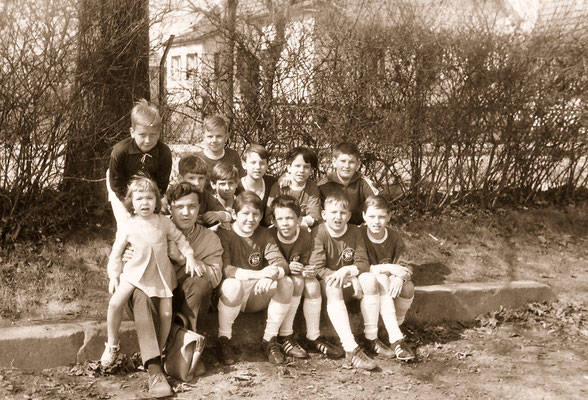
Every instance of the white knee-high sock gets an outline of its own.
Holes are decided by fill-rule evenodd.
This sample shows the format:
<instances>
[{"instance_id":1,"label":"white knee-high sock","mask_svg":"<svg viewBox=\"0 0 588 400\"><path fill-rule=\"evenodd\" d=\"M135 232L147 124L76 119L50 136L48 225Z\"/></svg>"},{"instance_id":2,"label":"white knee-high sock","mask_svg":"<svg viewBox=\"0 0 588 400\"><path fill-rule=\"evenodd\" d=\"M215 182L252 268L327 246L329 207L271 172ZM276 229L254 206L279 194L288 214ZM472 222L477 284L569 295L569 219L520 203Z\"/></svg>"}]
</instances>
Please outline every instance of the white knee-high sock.
<instances>
[{"instance_id":1,"label":"white knee-high sock","mask_svg":"<svg viewBox=\"0 0 588 400\"><path fill-rule=\"evenodd\" d=\"M290 304L286 304L280 303L273 299L271 299L268 307L267 314L266 327L264 333L263 340L269 341L273 337L278 335L278 331L284 320L289 310Z\"/></svg>"},{"instance_id":2,"label":"white knee-high sock","mask_svg":"<svg viewBox=\"0 0 588 400\"><path fill-rule=\"evenodd\" d=\"M380 314L385 326L388 333L390 343L393 343L399 340L403 339L404 336L401 331L398 324L396 312L393 299L388 295L380 295Z\"/></svg>"},{"instance_id":3,"label":"white knee-high sock","mask_svg":"<svg viewBox=\"0 0 588 400\"><path fill-rule=\"evenodd\" d=\"M321 296L315 299L307 298L305 297L303 304L303 311L305 319L306 327L306 337L311 340L317 339L320 335L320 319L322 299Z\"/></svg>"},{"instance_id":4,"label":"white knee-high sock","mask_svg":"<svg viewBox=\"0 0 588 400\"><path fill-rule=\"evenodd\" d=\"M394 299L394 303L396 311L397 321L398 319L398 325L402 325L405 319L406 314L410 307L414 299L414 296L409 299L401 298L403 297L398 297Z\"/></svg>"},{"instance_id":5,"label":"white knee-high sock","mask_svg":"<svg viewBox=\"0 0 588 400\"><path fill-rule=\"evenodd\" d=\"M296 313L298 309L301 300L301 296L292 296L292 299L290 303L289 308L282 324L279 330L279 336L288 336L293 334L293 325Z\"/></svg>"},{"instance_id":6,"label":"white knee-high sock","mask_svg":"<svg viewBox=\"0 0 588 400\"><path fill-rule=\"evenodd\" d=\"M219 337L224 336L230 339L232 336L232 326L235 320L239 314L241 306L230 307L224 304L222 300L219 298L218 307L218 316L219 324L218 335Z\"/></svg>"},{"instance_id":7,"label":"white knee-high sock","mask_svg":"<svg viewBox=\"0 0 588 400\"><path fill-rule=\"evenodd\" d=\"M377 338L379 316L380 314L379 310L380 302L379 295L366 295L361 299L360 306L362 315L364 323L364 332L366 339L373 340Z\"/></svg>"},{"instance_id":8,"label":"white knee-high sock","mask_svg":"<svg viewBox=\"0 0 588 400\"><path fill-rule=\"evenodd\" d=\"M341 341L343 347L346 352L350 352L356 349L358 346L351 330L348 313L344 300L329 302L327 305L327 312L332 323Z\"/></svg>"}]
</instances>

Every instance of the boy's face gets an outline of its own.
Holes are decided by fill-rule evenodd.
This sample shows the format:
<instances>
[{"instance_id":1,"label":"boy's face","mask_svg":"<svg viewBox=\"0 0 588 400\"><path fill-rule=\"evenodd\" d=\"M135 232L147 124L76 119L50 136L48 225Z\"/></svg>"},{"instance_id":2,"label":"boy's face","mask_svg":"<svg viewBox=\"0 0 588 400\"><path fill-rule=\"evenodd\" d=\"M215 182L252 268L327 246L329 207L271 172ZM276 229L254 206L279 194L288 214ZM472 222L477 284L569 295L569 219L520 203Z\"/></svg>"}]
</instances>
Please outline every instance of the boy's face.
<instances>
[{"instance_id":1,"label":"boy's face","mask_svg":"<svg viewBox=\"0 0 588 400\"><path fill-rule=\"evenodd\" d=\"M363 212L363 217L367 227L370 232L377 235L383 235L390 220L390 216L389 212L385 209L369 206L367 210Z\"/></svg>"},{"instance_id":2,"label":"boy's face","mask_svg":"<svg viewBox=\"0 0 588 400\"><path fill-rule=\"evenodd\" d=\"M203 142L208 149L214 153L221 153L226 143L228 138L228 134L222 129L214 129L212 130L206 130L203 138Z\"/></svg>"},{"instance_id":3,"label":"boy's face","mask_svg":"<svg viewBox=\"0 0 588 400\"><path fill-rule=\"evenodd\" d=\"M338 233L343 231L351 216L350 211L343 204L335 202L327 202L322 212L322 216L330 230L334 232Z\"/></svg>"},{"instance_id":4,"label":"boy's face","mask_svg":"<svg viewBox=\"0 0 588 400\"><path fill-rule=\"evenodd\" d=\"M159 139L160 135L160 131L159 127L141 125L136 123L135 128L130 128L131 135L137 145L142 152L147 152L153 148L157 143Z\"/></svg>"},{"instance_id":5,"label":"boy's face","mask_svg":"<svg viewBox=\"0 0 588 400\"><path fill-rule=\"evenodd\" d=\"M193 173L188 172L183 175L184 176L180 175L180 181L183 182L188 182L194 185L198 188L199 191L203 191L205 187L206 181L206 175Z\"/></svg>"},{"instance_id":6,"label":"boy's face","mask_svg":"<svg viewBox=\"0 0 588 400\"><path fill-rule=\"evenodd\" d=\"M218 196L225 200L232 198L234 196L237 186L237 182L231 179L229 180L217 180L216 183L211 182L211 184Z\"/></svg>"},{"instance_id":7,"label":"boy's face","mask_svg":"<svg viewBox=\"0 0 588 400\"><path fill-rule=\"evenodd\" d=\"M288 172L290 176L298 185L304 185L309 178L311 174L312 170L310 163L305 162L303 157L300 153L291 163L288 167Z\"/></svg>"},{"instance_id":8,"label":"boy's face","mask_svg":"<svg viewBox=\"0 0 588 400\"><path fill-rule=\"evenodd\" d=\"M359 168L360 163L357 157L353 155L347 154L340 154L335 158L333 158L332 163L333 168L336 170L338 176L344 180L348 180L352 178Z\"/></svg>"},{"instance_id":9,"label":"boy's face","mask_svg":"<svg viewBox=\"0 0 588 400\"><path fill-rule=\"evenodd\" d=\"M263 159L256 153L248 153L246 158L243 162L243 167L246 171L248 176L256 180L262 179L266 172L268 167L268 160Z\"/></svg>"},{"instance_id":10,"label":"boy's face","mask_svg":"<svg viewBox=\"0 0 588 400\"><path fill-rule=\"evenodd\" d=\"M200 206L199 205L198 197L195 193L191 193L178 199L173 202L170 207L172 219L176 226L181 230L190 230L196 223Z\"/></svg>"},{"instance_id":11,"label":"boy's face","mask_svg":"<svg viewBox=\"0 0 588 400\"><path fill-rule=\"evenodd\" d=\"M141 217L147 217L153 214L156 206L156 195L151 191L136 191L132 193L132 204L135 214Z\"/></svg>"},{"instance_id":12,"label":"boy's face","mask_svg":"<svg viewBox=\"0 0 588 400\"><path fill-rule=\"evenodd\" d=\"M296 215L295 211L289 208L285 207L279 207L274 209L273 222L281 236L287 239L293 238L302 219Z\"/></svg>"},{"instance_id":13,"label":"boy's face","mask_svg":"<svg viewBox=\"0 0 588 400\"><path fill-rule=\"evenodd\" d=\"M233 219L235 220L234 224L236 224L243 233L249 234L254 232L258 227L262 217L260 210L250 205L245 204L242 209L237 212L233 211Z\"/></svg>"}]
</instances>

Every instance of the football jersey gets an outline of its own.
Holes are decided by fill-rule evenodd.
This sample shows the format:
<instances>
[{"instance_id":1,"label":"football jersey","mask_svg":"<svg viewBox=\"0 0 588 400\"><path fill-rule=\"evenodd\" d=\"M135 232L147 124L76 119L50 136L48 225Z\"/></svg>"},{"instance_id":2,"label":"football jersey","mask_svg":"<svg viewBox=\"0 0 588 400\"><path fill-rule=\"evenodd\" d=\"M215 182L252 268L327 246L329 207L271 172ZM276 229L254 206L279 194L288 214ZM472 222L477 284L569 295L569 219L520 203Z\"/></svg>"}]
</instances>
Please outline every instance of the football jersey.
<instances>
[{"instance_id":1,"label":"football jersey","mask_svg":"<svg viewBox=\"0 0 588 400\"><path fill-rule=\"evenodd\" d=\"M288 263L295 261L305 265L303 266L309 265L309 260L312 247L312 241L311 234L304 229L300 229L297 238L291 243L284 243L279 240L277 229L274 227L270 229L282 254Z\"/></svg>"},{"instance_id":2,"label":"football jersey","mask_svg":"<svg viewBox=\"0 0 588 400\"><path fill-rule=\"evenodd\" d=\"M385 264L396 264L405 251L405 245L400 235L389 227L386 228L387 236L381 243L376 243L370 240L368 236L368 229L365 225L360 228L363 234L365 244L370 265Z\"/></svg>"}]
</instances>

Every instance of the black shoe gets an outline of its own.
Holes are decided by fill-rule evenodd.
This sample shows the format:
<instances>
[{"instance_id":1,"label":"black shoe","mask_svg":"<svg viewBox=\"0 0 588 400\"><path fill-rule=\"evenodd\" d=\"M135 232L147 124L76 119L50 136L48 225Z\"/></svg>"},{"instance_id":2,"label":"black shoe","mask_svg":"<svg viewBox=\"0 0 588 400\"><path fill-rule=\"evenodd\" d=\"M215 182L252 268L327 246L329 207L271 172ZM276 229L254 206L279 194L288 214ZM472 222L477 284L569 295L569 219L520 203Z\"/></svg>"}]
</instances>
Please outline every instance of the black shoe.
<instances>
[{"instance_id":1,"label":"black shoe","mask_svg":"<svg viewBox=\"0 0 588 400\"><path fill-rule=\"evenodd\" d=\"M359 346L351 352L346 352L346 361L351 365L356 368L367 370L372 370L378 367L377 366L376 362L367 356Z\"/></svg>"},{"instance_id":2,"label":"black shoe","mask_svg":"<svg viewBox=\"0 0 588 400\"><path fill-rule=\"evenodd\" d=\"M387 358L396 358L395 352L388 346L383 343L380 339L377 338L373 340L366 339L366 350L371 353Z\"/></svg>"},{"instance_id":3,"label":"black shoe","mask_svg":"<svg viewBox=\"0 0 588 400\"><path fill-rule=\"evenodd\" d=\"M403 340L400 340L391 345L392 348L395 353L397 359L404 361L409 361L414 359L415 357L414 353L406 346Z\"/></svg>"},{"instance_id":4,"label":"black shoe","mask_svg":"<svg viewBox=\"0 0 588 400\"><path fill-rule=\"evenodd\" d=\"M336 346L330 342L323 336L319 336L317 339L313 340L307 339L309 345L312 349L321 353L325 355L330 358L335 359L343 357L345 353L343 349Z\"/></svg>"},{"instance_id":5,"label":"black shoe","mask_svg":"<svg viewBox=\"0 0 588 400\"><path fill-rule=\"evenodd\" d=\"M277 337L273 336L269 341L262 340L262 345L269 362L275 364L281 364L285 362L285 358L280 349L280 346L277 341Z\"/></svg>"},{"instance_id":6,"label":"black shoe","mask_svg":"<svg viewBox=\"0 0 588 400\"><path fill-rule=\"evenodd\" d=\"M217 353L217 357L220 362L227 365L231 365L235 363L235 356L230 341L231 340L224 336L218 338L216 346Z\"/></svg>"},{"instance_id":7,"label":"black shoe","mask_svg":"<svg viewBox=\"0 0 588 400\"><path fill-rule=\"evenodd\" d=\"M307 352L302 348L296 340L292 334L288 336L278 336L278 340L285 355L297 358L307 358L308 356Z\"/></svg>"}]
</instances>

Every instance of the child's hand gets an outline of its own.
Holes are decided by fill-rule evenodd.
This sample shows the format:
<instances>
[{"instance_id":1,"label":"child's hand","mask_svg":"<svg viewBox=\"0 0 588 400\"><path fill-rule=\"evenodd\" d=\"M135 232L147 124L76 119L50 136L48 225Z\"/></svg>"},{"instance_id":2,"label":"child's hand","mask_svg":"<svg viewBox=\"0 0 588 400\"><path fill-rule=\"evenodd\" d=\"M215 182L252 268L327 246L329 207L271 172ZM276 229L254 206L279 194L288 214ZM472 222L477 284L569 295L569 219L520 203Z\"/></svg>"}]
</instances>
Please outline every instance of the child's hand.
<instances>
[{"instance_id":1,"label":"child's hand","mask_svg":"<svg viewBox=\"0 0 588 400\"><path fill-rule=\"evenodd\" d=\"M319 269L317 266L313 265L307 265L302 273L302 276L306 278L315 278L317 274Z\"/></svg>"},{"instance_id":2,"label":"child's hand","mask_svg":"<svg viewBox=\"0 0 588 400\"><path fill-rule=\"evenodd\" d=\"M346 277L347 277L345 270L339 270L326 277L325 282L327 286L335 287L338 288L342 288Z\"/></svg>"},{"instance_id":3,"label":"child's hand","mask_svg":"<svg viewBox=\"0 0 588 400\"><path fill-rule=\"evenodd\" d=\"M212 211L208 211L202 215L202 221L206 224L212 224L216 222L222 222L220 217L220 213L218 212Z\"/></svg>"},{"instance_id":4,"label":"child's hand","mask_svg":"<svg viewBox=\"0 0 588 400\"><path fill-rule=\"evenodd\" d=\"M119 278L110 278L109 282L109 286L108 289L110 294L114 294L114 293L118 287L120 282Z\"/></svg>"},{"instance_id":5,"label":"child's hand","mask_svg":"<svg viewBox=\"0 0 588 400\"><path fill-rule=\"evenodd\" d=\"M301 226L305 227L310 228L314 223L315 222L313 217L309 215L307 215L303 217L301 222Z\"/></svg>"},{"instance_id":6,"label":"child's hand","mask_svg":"<svg viewBox=\"0 0 588 400\"><path fill-rule=\"evenodd\" d=\"M186 263L186 259L185 258L181 253L175 241L168 241L168 257L180 265L182 265Z\"/></svg>"},{"instance_id":7,"label":"child's hand","mask_svg":"<svg viewBox=\"0 0 588 400\"><path fill-rule=\"evenodd\" d=\"M277 267L273 265L269 265L261 270L260 272L262 273L262 278L260 279L267 278L273 280L274 280L278 279L279 273L279 271Z\"/></svg>"},{"instance_id":8,"label":"child's hand","mask_svg":"<svg viewBox=\"0 0 588 400\"><path fill-rule=\"evenodd\" d=\"M290 271L293 274L301 274L304 270L304 265L299 262L295 261L291 261L289 265Z\"/></svg>"},{"instance_id":9,"label":"child's hand","mask_svg":"<svg viewBox=\"0 0 588 400\"><path fill-rule=\"evenodd\" d=\"M124 264L125 263L129 261L133 258L134 254L134 249L131 244L127 244L127 245L122 256L122 260Z\"/></svg>"},{"instance_id":10,"label":"child's hand","mask_svg":"<svg viewBox=\"0 0 588 400\"><path fill-rule=\"evenodd\" d=\"M254 290L254 294L256 295L268 293L271 288L271 287L274 282L275 281L269 278L263 278L259 280L255 283Z\"/></svg>"},{"instance_id":11,"label":"child's hand","mask_svg":"<svg viewBox=\"0 0 588 400\"><path fill-rule=\"evenodd\" d=\"M394 276L390 280L390 284L388 290L388 294L393 298L397 298L400 293L402 289L404 282L402 278Z\"/></svg>"},{"instance_id":12,"label":"child's hand","mask_svg":"<svg viewBox=\"0 0 588 400\"><path fill-rule=\"evenodd\" d=\"M291 179L288 173L284 173L286 174L282 174L278 179L278 184L280 188L285 188L290 186L291 180Z\"/></svg>"},{"instance_id":13,"label":"child's hand","mask_svg":"<svg viewBox=\"0 0 588 400\"><path fill-rule=\"evenodd\" d=\"M204 272L205 272L204 265L202 262L197 262L192 256L186 258L186 273L189 273L191 277L194 277L194 273L195 274L200 277L203 276Z\"/></svg>"}]
</instances>

